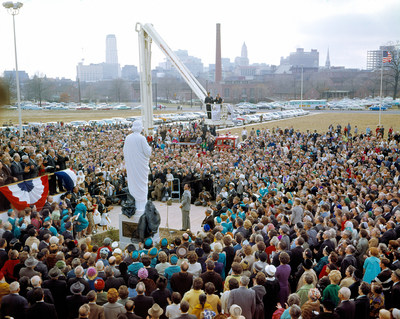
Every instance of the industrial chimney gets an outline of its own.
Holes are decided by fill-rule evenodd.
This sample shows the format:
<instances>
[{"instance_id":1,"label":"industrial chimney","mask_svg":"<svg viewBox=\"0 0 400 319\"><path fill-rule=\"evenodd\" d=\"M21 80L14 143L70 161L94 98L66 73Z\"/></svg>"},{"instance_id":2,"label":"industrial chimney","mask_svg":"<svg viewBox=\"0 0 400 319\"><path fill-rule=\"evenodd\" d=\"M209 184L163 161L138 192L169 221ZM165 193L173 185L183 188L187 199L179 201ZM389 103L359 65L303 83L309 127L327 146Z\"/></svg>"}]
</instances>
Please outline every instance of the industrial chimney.
<instances>
[{"instance_id":1,"label":"industrial chimney","mask_svg":"<svg viewBox=\"0 0 400 319\"><path fill-rule=\"evenodd\" d=\"M215 83L220 83L222 80L222 72L221 53L221 40L220 23L217 23L216 26L216 52L215 71Z\"/></svg>"}]
</instances>

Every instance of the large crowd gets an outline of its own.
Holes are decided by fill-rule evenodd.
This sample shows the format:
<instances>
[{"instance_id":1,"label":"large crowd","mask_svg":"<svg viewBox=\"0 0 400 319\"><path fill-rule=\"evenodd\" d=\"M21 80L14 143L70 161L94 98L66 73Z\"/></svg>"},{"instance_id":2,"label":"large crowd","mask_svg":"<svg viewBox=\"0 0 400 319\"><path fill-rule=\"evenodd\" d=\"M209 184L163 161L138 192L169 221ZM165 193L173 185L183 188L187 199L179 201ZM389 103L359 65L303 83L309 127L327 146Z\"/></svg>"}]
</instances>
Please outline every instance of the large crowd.
<instances>
[{"instance_id":1,"label":"large crowd","mask_svg":"<svg viewBox=\"0 0 400 319\"><path fill-rule=\"evenodd\" d=\"M0 168L0 186L46 174L50 176L49 186L50 194L43 208L29 207L22 211L14 210L4 197L0 198L1 209L7 211L8 217L0 231L0 281L1 315L16 318L148 318L328 318L400 318L400 194L399 190L400 164L399 150L400 134L390 129L386 135L383 130L360 132L349 124L344 127L331 125L324 134L312 130L301 132L292 128L252 129L242 131L242 141L238 147L222 151L214 149L215 131L211 131L199 121L186 126L162 126L147 140L154 149L150 160L149 199L166 200L174 189L190 183L193 204L204 206L205 215L200 233L187 232L170 240L163 238L158 244L147 238L138 248L132 244L124 247L106 237L100 246L91 242L91 234L99 230L98 226L108 227L107 212L124 199L126 184L122 147L130 127L69 127L61 124L29 130L22 139L7 131L1 133ZM52 173L69 167L78 172L78 185L71 191L64 193L63 186ZM56 202L53 195L62 192L61 200Z\"/></svg>"}]
</instances>

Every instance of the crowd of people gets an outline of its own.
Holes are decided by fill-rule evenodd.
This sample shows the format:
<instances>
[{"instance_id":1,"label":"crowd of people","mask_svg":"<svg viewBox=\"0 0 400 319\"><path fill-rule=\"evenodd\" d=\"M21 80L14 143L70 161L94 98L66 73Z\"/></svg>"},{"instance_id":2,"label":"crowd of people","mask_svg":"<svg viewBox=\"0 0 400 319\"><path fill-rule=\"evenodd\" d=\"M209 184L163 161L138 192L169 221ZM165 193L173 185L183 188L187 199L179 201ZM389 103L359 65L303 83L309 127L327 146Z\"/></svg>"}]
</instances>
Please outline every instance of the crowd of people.
<instances>
[{"instance_id":1,"label":"crowd of people","mask_svg":"<svg viewBox=\"0 0 400 319\"><path fill-rule=\"evenodd\" d=\"M399 149L400 133L391 131L386 137L383 130L364 132L331 126L323 133L310 130L303 133L292 128L254 129L242 134L243 140L238 148L222 151L214 150L215 131L209 131L206 126L196 122L186 127L178 126L162 127L148 140L153 149L150 162L149 197L161 201L176 185L190 185L192 202L204 206L205 216L201 231L195 234L188 230L181 236L155 244L148 238L139 248L132 245L122 247L106 238L100 247L91 243L90 235L100 223L94 221L96 213L106 220L108 211L123 198L126 181L122 152L124 140L129 131L129 127L52 127L32 129L20 140L10 132L3 132L0 159L1 185L45 174L68 167L81 172L82 179L74 190L63 195L59 203L51 195L63 191L63 186L55 180L44 208L28 207L23 212L7 207L8 203L2 198L2 209L8 209L8 216L0 235L0 277L1 315L17 318L38 318L45 314L54 318L257 318L400 318L400 194L399 190L400 164Z\"/></svg>"}]
</instances>

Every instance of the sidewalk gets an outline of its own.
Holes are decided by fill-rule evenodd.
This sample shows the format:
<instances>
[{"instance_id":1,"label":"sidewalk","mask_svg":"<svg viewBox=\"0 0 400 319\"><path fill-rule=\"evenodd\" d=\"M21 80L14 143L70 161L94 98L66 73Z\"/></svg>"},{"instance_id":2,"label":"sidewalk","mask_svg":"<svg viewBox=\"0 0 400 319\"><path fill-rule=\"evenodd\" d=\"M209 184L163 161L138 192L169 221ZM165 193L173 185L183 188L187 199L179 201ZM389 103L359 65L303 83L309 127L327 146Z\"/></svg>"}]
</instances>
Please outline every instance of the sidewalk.
<instances>
[{"instance_id":1,"label":"sidewalk","mask_svg":"<svg viewBox=\"0 0 400 319\"><path fill-rule=\"evenodd\" d=\"M179 230L182 228L182 219L181 214L180 203L173 202L171 206L167 206L166 203L155 201L154 203L161 216L161 222L160 227L166 228L169 226L170 229ZM206 207L198 206L191 205L190 215L191 229L192 232L195 233L201 229L201 223L205 217L205 213ZM114 206L114 209L110 211L109 215L111 220L111 227L118 229L119 225L118 214L121 214L121 206ZM167 224L167 211L168 212L168 226Z\"/></svg>"}]
</instances>

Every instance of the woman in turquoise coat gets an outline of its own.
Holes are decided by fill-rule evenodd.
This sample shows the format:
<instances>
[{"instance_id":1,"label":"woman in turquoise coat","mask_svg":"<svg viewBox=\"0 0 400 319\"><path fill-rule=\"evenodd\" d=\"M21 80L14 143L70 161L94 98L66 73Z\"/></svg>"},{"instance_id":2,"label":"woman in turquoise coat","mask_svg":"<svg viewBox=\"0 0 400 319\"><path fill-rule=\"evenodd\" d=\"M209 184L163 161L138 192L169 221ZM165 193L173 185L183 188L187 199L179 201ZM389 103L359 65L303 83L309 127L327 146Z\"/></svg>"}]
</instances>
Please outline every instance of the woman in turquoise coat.
<instances>
[{"instance_id":1,"label":"woman in turquoise coat","mask_svg":"<svg viewBox=\"0 0 400 319\"><path fill-rule=\"evenodd\" d=\"M84 203L80 202L76 207L74 212L74 216L77 216L75 220L76 222L75 230L78 235L78 239L82 237L82 233L88 226L88 221L86 218L86 214L87 208Z\"/></svg>"},{"instance_id":2,"label":"woman in turquoise coat","mask_svg":"<svg viewBox=\"0 0 400 319\"><path fill-rule=\"evenodd\" d=\"M366 258L366 259L363 266L364 270L364 274L363 281L367 282L367 283L371 284L371 283L381 271L380 265L379 252L378 248L374 247L372 247L369 252L370 256L370 257Z\"/></svg>"}]
</instances>

